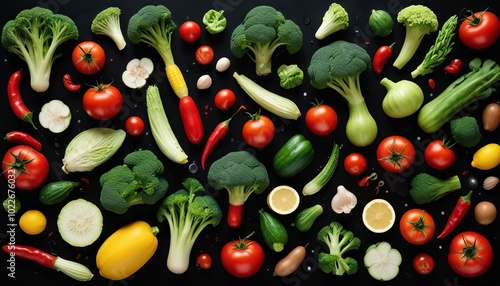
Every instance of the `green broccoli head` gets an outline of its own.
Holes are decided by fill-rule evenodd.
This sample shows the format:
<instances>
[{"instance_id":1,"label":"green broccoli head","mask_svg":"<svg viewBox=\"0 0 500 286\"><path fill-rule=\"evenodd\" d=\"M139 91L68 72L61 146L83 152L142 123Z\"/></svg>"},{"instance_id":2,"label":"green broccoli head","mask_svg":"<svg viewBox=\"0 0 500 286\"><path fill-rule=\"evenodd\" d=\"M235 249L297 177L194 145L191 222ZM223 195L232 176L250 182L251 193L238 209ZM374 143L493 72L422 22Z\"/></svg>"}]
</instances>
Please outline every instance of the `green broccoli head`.
<instances>
[{"instance_id":1,"label":"green broccoli head","mask_svg":"<svg viewBox=\"0 0 500 286\"><path fill-rule=\"evenodd\" d=\"M112 39L116 45L119 50L123 50L126 46L126 42L123 35L120 24L120 18L121 12L120 8L116 7L108 7L97 14L93 20L91 24L91 31L98 35L105 35Z\"/></svg>"},{"instance_id":2,"label":"green broccoli head","mask_svg":"<svg viewBox=\"0 0 500 286\"><path fill-rule=\"evenodd\" d=\"M128 154L124 159L124 164L115 167L100 176L101 191L100 202L105 209L120 214L125 213L130 206L141 204L154 204L160 200L166 193L168 189L168 182L163 175L164 168L162 163L150 150L139 150Z\"/></svg>"},{"instance_id":3,"label":"green broccoli head","mask_svg":"<svg viewBox=\"0 0 500 286\"><path fill-rule=\"evenodd\" d=\"M451 120L450 123L450 131L453 139L460 145L464 147L470 148L476 146L480 142L481 138L481 134L479 125L475 117L469 116L464 116L459 118Z\"/></svg>"},{"instance_id":4,"label":"green broccoli head","mask_svg":"<svg viewBox=\"0 0 500 286\"><path fill-rule=\"evenodd\" d=\"M347 29L349 26L349 17L347 12L341 4L337 3L331 3L324 15L321 24L316 31L315 36L319 41L338 31Z\"/></svg>"},{"instance_id":5,"label":"green broccoli head","mask_svg":"<svg viewBox=\"0 0 500 286\"><path fill-rule=\"evenodd\" d=\"M324 252L319 253L318 260L318 266L323 272L341 276L345 273L349 275L357 273L358 267L358 263L355 259L348 257L343 257L346 252L353 250L358 250L361 244L361 240L350 231L346 229L338 221L334 221L320 229L317 236L318 240L324 243L330 251L326 253Z\"/></svg>"},{"instance_id":6,"label":"green broccoli head","mask_svg":"<svg viewBox=\"0 0 500 286\"><path fill-rule=\"evenodd\" d=\"M285 46L286 50L291 54L297 53L302 48L303 36L302 32L299 26L291 20L285 18L283 14L270 6L262 5L254 8L248 12L242 22L233 30L230 41L230 48L233 55L238 58L241 58L250 51L253 53L253 59L256 65L256 74L260 76L264 76L271 73L272 62L271 58L276 49L281 46Z\"/></svg>"},{"instance_id":7,"label":"green broccoli head","mask_svg":"<svg viewBox=\"0 0 500 286\"><path fill-rule=\"evenodd\" d=\"M278 68L277 72L280 79L280 86L283 88L287 89L291 89L301 85L303 81L304 77L304 73L300 67L297 67L299 66L295 64L289 65L283 64Z\"/></svg>"},{"instance_id":8,"label":"green broccoli head","mask_svg":"<svg viewBox=\"0 0 500 286\"><path fill-rule=\"evenodd\" d=\"M8 52L18 55L21 59L27 63L30 75L30 84L33 90L37 92L43 92L48 89L50 82L50 77L53 61L60 56L57 49L62 44L72 39L78 39L79 34L77 26L71 18L61 14L54 14L51 10L40 7L32 7L34 8L22 10L14 19L7 21L2 30L1 42Z\"/></svg>"},{"instance_id":9,"label":"green broccoli head","mask_svg":"<svg viewBox=\"0 0 500 286\"><path fill-rule=\"evenodd\" d=\"M439 178L434 176L427 173L420 173L415 176L411 179L409 194L414 203L421 205L429 203L439 199L450 193L461 189L461 183L459 177L456 175L446 178Z\"/></svg>"},{"instance_id":10,"label":"green broccoli head","mask_svg":"<svg viewBox=\"0 0 500 286\"><path fill-rule=\"evenodd\" d=\"M401 9L397 16L397 21L405 26L406 31L405 38L403 45L396 60L394 61L393 66L400 69L412 58L419 46L423 37L426 35L438 30L439 24L437 16L429 7L422 5L411 5Z\"/></svg>"}]
</instances>

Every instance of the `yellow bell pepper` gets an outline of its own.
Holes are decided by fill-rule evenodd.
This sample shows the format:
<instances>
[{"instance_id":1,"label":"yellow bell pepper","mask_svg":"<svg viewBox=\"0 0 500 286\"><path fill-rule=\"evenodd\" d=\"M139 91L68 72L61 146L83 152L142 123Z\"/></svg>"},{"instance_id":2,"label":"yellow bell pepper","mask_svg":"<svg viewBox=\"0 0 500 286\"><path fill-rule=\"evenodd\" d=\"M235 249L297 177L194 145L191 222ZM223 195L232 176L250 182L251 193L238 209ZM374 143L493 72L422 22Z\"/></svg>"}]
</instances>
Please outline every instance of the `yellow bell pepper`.
<instances>
[{"instance_id":1,"label":"yellow bell pepper","mask_svg":"<svg viewBox=\"0 0 500 286\"><path fill-rule=\"evenodd\" d=\"M152 257L156 250L158 245L157 235L159 231L158 227L154 226L152 227L146 222L138 220L128 224L122 227L116 231L103 242L98 251L96 257L96 263L101 276L111 280L122 280L132 275L138 270Z\"/></svg>"}]
</instances>

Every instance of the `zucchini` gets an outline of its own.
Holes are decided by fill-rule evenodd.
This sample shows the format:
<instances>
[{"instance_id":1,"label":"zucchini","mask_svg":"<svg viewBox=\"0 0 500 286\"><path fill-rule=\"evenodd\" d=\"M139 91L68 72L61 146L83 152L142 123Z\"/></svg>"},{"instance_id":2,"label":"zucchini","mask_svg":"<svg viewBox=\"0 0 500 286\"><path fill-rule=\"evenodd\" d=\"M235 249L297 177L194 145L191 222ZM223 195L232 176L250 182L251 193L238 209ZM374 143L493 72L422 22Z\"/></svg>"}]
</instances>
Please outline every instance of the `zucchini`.
<instances>
[{"instance_id":1,"label":"zucchini","mask_svg":"<svg viewBox=\"0 0 500 286\"><path fill-rule=\"evenodd\" d=\"M323 209L322 205L318 204L312 206L302 210L297 214L294 220L294 224L293 224L299 231L303 232L307 232L312 226L315 220L323 213Z\"/></svg>"},{"instance_id":2,"label":"zucchini","mask_svg":"<svg viewBox=\"0 0 500 286\"><path fill-rule=\"evenodd\" d=\"M278 151L273 158L273 169L277 175L283 178L289 178L299 173L307 167L311 163L314 158L315 152L313 147L310 141L306 140L302 134L296 134L289 139Z\"/></svg>"},{"instance_id":3,"label":"zucchini","mask_svg":"<svg viewBox=\"0 0 500 286\"><path fill-rule=\"evenodd\" d=\"M58 181L56 182L52 182L45 185L42 189L39 194L39 198L40 202L46 205L54 205L63 202L69 195L73 190L73 189L81 184L81 181Z\"/></svg>"},{"instance_id":4,"label":"zucchini","mask_svg":"<svg viewBox=\"0 0 500 286\"><path fill-rule=\"evenodd\" d=\"M281 252L286 244L288 240L288 235L287 231L285 227L276 217L262 209L259 210L260 225L260 229L265 242L268 247L272 250L276 252Z\"/></svg>"},{"instance_id":5,"label":"zucchini","mask_svg":"<svg viewBox=\"0 0 500 286\"><path fill-rule=\"evenodd\" d=\"M339 159L340 147L337 143L334 143L331 154L326 164L320 172L310 181L303 187L302 194L305 196L314 194L321 190L328 182L330 180L334 173L338 164Z\"/></svg>"}]
</instances>

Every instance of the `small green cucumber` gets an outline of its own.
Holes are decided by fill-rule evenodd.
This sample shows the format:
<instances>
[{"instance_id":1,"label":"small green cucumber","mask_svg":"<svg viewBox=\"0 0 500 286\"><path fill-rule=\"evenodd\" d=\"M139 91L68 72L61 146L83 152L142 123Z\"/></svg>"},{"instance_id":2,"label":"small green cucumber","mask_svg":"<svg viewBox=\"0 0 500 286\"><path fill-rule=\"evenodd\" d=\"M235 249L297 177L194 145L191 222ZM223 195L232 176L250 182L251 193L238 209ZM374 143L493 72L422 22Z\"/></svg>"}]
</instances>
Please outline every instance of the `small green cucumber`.
<instances>
[{"instance_id":1,"label":"small green cucumber","mask_svg":"<svg viewBox=\"0 0 500 286\"><path fill-rule=\"evenodd\" d=\"M81 184L81 181L55 181L57 182L52 182L45 185L42 189L39 194L39 199L43 204L48 205L54 205L63 202L69 195L73 190L73 189Z\"/></svg>"},{"instance_id":2,"label":"small green cucumber","mask_svg":"<svg viewBox=\"0 0 500 286\"><path fill-rule=\"evenodd\" d=\"M289 139L278 151L273 158L273 168L276 174L283 178L289 178L299 173L307 167L311 163L314 158L315 152L313 147L310 141L305 139L305 137L301 134L296 134Z\"/></svg>"},{"instance_id":3,"label":"small green cucumber","mask_svg":"<svg viewBox=\"0 0 500 286\"><path fill-rule=\"evenodd\" d=\"M260 225L260 229L265 242L268 247L272 250L276 252L281 252L284 248L288 240L288 233L285 227L279 220L279 219L263 209L259 210Z\"/></svg>"}]
</instances>

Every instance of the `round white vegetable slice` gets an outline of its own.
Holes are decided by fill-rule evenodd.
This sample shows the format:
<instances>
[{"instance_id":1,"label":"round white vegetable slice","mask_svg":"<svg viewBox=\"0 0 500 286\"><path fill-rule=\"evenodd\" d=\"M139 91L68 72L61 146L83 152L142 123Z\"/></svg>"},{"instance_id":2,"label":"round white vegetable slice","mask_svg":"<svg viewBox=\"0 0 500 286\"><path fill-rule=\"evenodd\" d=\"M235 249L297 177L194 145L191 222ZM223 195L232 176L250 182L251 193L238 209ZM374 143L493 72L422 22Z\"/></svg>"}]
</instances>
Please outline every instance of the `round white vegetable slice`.
<instances>
[{"instance_id":1,"label":"round white vegetable slice","mask_svg":"<svg viewBox=\"0 0 500 286\"><path fill-rule=\"evenodd\" d=\"M399 251L393 248L389 243L384 241L371 245L366 251L364 258L364 264L367 268L370 275L375 279L382 281L387 281L391 280L396 277L399 272L399 266L402 261L402 257Z\"/></svg>"},{"instance_id":2,"label":"round white vegetable slice","mask_svg":"<svg viewBox=\"0 0 500 286\"><path fill-rule=\"evenodd\" d=\"M67 129L71 121L71 117L72 117L70 109L67 105L60 100L55 99L43 105L41 110L39 114L39 121L42 127L49 129L52 133L60 133Z\"/></svg>"},{"instance_id":3,"label":"round white vegetable slice","mask_svg":"<svg viewBox=\"0 0 500 286\"><path fill-rule=\"evenodd\" d=\"M90 245L98 239L102 231L103 225L103 217L99 208L91 202L80 198L69 202L61 209L57 221L58 230L63 240L69 244L76 247L84 247Z\"/></svg>"},{"instance_id":4,"label":"round white vegetable slice","mask_svg":"<svg viewBox=\"0 0 500 286\"><path fill-rule=\"evenodd\" d=\"M133 59L127 64L126 71L123 72L122 77L124 84L130 88L142 88L146 83L147 79L154 69L154 65L152 61L148 58L143 58L141 59Z\"/></svg>"}]
</instances>

